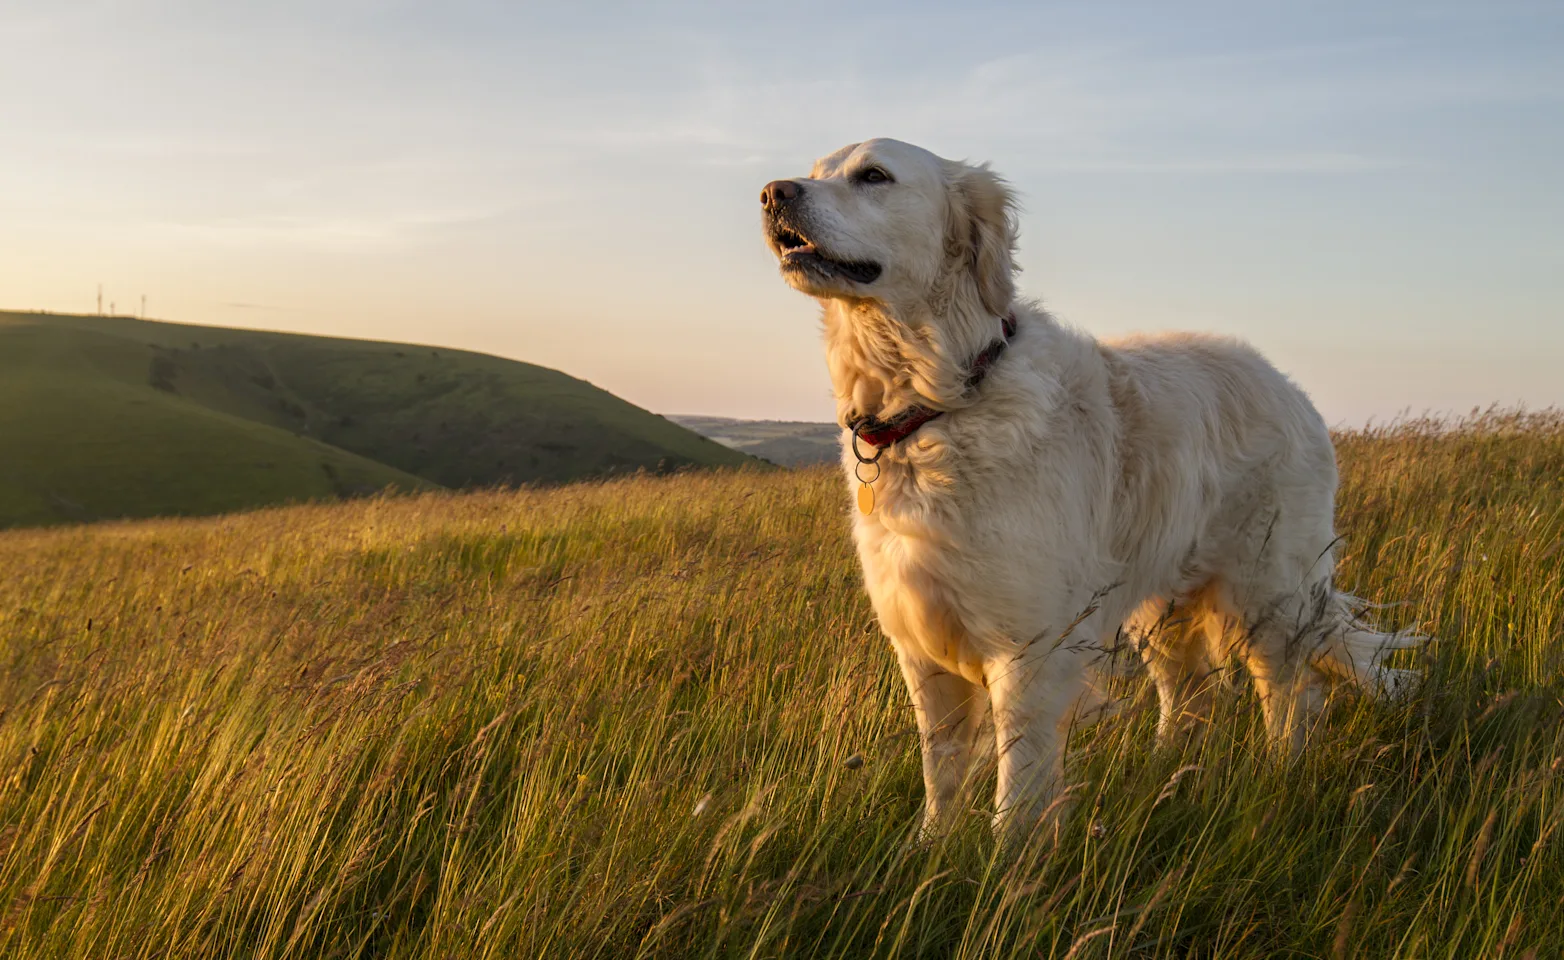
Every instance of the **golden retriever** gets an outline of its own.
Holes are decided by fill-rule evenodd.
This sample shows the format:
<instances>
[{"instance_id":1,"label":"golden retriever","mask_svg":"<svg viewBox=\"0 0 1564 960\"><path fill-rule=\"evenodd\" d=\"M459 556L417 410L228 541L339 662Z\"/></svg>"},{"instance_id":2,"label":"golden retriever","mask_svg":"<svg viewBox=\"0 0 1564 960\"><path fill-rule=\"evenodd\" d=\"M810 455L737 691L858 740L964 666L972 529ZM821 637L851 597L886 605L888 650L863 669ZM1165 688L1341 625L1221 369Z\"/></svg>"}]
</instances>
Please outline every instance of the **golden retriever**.
<instances>
[{"instance_id":1,"label":"golden retriever","mask_svg":"<svg viewBox=\"0 0 1564 960\"><path fill-rule=\"evenodd\" d=\"M843 463L859 504L853 528L868 594L896 653L918 717L926 792L923 831L944 828L970 769L987 706L991 704L998 771L994 826L1007 839L1028 832L1058 791L1066 730L1104 656L1128 640L1140 654L1160 696L1159 735L1206 713L1212 670L1235 657L1255 683L1269 736L1287 752L1298 750L1324 679L1344 677L1380 694L1404 686L1410 675L1380 665L1385 653L1418 639L1375 632L1356 619L1357 600L1332 586L1336 465L1329 430L1305 393L1246 344L1189 333L1103 343L1062 324L1015 290L1016 207L1012 192L986 167L950 161L907 143L878 138L845 147L816 162L808 178L773 181L762 192L764 234L787 283L822 303L826 355L843 432Z\"/></svg>"}]
</instances>

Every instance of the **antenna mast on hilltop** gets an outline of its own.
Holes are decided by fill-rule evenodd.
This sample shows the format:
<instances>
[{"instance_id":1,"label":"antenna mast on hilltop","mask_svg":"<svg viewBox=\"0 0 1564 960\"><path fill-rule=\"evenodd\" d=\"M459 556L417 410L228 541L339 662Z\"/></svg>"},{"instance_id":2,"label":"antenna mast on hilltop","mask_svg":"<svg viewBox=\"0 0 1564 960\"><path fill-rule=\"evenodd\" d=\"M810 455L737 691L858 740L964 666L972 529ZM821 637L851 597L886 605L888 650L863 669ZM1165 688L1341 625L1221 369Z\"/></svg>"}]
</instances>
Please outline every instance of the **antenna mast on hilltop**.
<instances>
[{"instance_id":1,"label":"antenna mast on hilltop","mask_svg":"<svg viewBox=\"0 0 1564 960\"><path fill-rule=\"evenodd\" d=\"M144 320L146 317L146 295L142 293L141 297L140 314L139 313L140 318Z\"/></svg>"},{"instance_id":2,"label":"antenna mast on hilltop","mask_svg":"<svg viewBox=\"0 0 1564 960\"><path fill-rule=\"evenodd\" d=\"M97 314L101 316L103 312L102 284L99 282L97 289Z\"/></svg>"}]
</instances>

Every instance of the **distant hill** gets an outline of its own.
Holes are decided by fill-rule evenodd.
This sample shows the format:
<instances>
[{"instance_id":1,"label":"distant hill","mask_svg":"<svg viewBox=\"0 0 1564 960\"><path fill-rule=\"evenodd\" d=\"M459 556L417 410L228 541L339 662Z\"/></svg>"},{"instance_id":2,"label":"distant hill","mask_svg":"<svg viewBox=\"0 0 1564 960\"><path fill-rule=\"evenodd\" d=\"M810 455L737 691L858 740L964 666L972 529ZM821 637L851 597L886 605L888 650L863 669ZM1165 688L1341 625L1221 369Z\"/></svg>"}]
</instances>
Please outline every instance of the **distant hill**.
<instances>
[{"instance_id":1,"label":"distant hill","mask_svg":"<svg viewBox=\"0 0 1564 960\"><path fill-rule=\"evenodd\" d=\"M837 462L841 454L840 442L841 430L835 423L757 420L745 420L711 416L677 415L669 419L726 446L783 466L797 466Z\"/></svg>"},{"instance_id":2,"label":"distant hill","mask_svg":"<svg viewBox=\"0 0 1564 960\"><path fill-rule=\"evenodd\" d=\"M409 490L563 481L638 469L741 465L754 460L582 381L551 369L467 351L106 317L0 313L0 527L131 516L206 514L280 502L350 496L392 487Z\"/></svg>"}]
</instances>

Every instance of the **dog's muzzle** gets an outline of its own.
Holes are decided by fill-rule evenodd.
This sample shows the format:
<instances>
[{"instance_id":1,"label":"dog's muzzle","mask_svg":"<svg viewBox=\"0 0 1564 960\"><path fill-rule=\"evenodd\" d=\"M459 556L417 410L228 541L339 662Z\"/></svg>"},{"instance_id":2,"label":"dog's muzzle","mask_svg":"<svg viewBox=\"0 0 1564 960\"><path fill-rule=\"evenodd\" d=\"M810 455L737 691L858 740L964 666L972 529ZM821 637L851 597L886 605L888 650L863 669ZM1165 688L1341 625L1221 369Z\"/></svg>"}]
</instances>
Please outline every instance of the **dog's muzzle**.
<instances>
[{"instance_id":1,"label":"dog's muzzle","mask_svg":"<svg viewBox=\"0 0 1564 960\"><path fill-rule=\"evenodd\" d=\"M823 253L801 227L796 208L804 194L802 184L788 180L778 180L767 184L761 193L761 202L767 217L768 234L785 271L795 270L810 273L821 279L843 278L861 285L873 283L883 272L881 265L870 261L857 261L834 258Z\"/></svg>"}]
</instances>

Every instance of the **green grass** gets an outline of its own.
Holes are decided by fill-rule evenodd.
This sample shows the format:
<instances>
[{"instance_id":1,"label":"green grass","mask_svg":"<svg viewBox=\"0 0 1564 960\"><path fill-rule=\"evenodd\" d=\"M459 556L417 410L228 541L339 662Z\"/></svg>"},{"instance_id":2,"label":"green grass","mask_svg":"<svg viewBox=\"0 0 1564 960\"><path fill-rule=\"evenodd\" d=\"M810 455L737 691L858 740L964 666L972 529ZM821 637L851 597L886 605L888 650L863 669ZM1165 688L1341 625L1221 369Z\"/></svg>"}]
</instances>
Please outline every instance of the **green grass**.
<instances>
[{"instance_id":1,"label":"green grass","mask_svg":"<svg viewBox=\"0 0 1564 960\"><path fill-rule=\"evenodd\" d=\"M1075 801L1057 832L1042 832L1014 859L995 855L982 802L946 842L913 843L921 786L908 700L863 596L846 533L847 487L831 470L631 478L553 489L359 500L206 519L114 524L0 534L0 954L9 957L1205 957L1549 957L1564 943L1564 745L1559 724L1564 686L1564 417L1477 420L1451 432L1426 424L1342 438L1344 584L1373 599L1406 603L1381 612L1391 626L1418 622L1441 639L1413 664L1428 680L1404 705L1338 698L1313 730L1305 760L1289 766L1268 759L1251 692L1228 693L1211 736L1183 753L1153 748L1154 699L1140 680L1128 711L1075 737L1067 767Z\"/></svg>"},{"instance_id":2,"label":"green grass","mask_svg":"<svg viewBox=\"0 0 1564 960\"><path fill-rule=\"evenodd\" d=\"M351 496L392 486L407 490L560 482L621 472L744 464L748 458L575 378L553 370L465 351L102 317L0 313L0 527L131 516L214 513L276 503Z\"/></svg>"}]
</instances>

